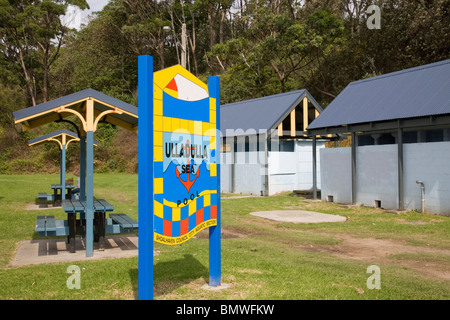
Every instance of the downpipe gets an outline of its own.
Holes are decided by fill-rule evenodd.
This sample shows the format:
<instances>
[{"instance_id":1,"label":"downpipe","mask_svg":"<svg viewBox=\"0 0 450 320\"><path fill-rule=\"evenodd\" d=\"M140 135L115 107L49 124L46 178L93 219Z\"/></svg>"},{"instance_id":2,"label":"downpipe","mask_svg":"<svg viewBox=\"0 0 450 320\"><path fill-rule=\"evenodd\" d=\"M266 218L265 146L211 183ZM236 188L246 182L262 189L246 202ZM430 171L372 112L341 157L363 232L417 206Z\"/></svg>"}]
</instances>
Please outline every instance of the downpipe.
<instances>
[{"instance_id":1,"label":"downpipe","mask_svg":"<svg viewBox=\"0 0 450 320\"><path fill-rule=\"evenodd\" d=\"M416 183L421 185L421 212L424 213L425 213L425 190L424 183L422 181L418 180L417 179Z\"/></svg>"}]
</instances>

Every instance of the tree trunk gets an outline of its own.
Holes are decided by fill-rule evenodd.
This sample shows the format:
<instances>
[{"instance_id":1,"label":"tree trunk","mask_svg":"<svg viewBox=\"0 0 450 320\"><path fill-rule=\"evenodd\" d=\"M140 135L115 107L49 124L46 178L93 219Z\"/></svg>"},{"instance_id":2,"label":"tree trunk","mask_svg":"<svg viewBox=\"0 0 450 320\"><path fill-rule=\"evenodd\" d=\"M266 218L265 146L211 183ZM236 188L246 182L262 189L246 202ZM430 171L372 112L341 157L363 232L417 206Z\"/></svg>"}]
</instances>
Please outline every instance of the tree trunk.
<instances>
[{"instance_id":1,"label":"tree trunk","mask_svg":"<svg viewBox=\"0 0 450 320\"><path fill-rule=\"evenodd\" d=\"M196 54L196 37L195 22L194 15L192 11L192 9L190 9L190 11L192 19L192 37L189 37L189 41L192 53L192 56L194 61L194 65L195 75L197 76L199 75L198 70L198 66Z\"/></svg>"},{"instance_id":2,"label":"tree trunk","mask_svg":"<svg viewBox=\"0 0 450 320\"><path fill-rule=\"evenodd\" d=\"M43 70L44 68L43 77L43 85L42 89L43 97L43 102L47 102L48 100L48 90L49 70L49 58L48 60L49 54L49 43L47 42L45 46L45 49L43 59Z\"/></svg>"},{"instance_id":3,"label":"tree trunk","mask_svg":"<svg viewBox=\"0 0 450 320\"><path fill-rule=\"evenodd\" d=\"M22 68L23 74L27 87L28 92L32 101L32 105L35 106L36 104L36 97L34 92L30 74L29 73L26 67L24 62L22 50L20 47L21 46L17 46L19 52L19 56L20 64Z\"/></svg>"},{"instance_id":4,"label":"tree trunk","mask_svg":"<svg viewBox=\"0 0 450 320\"><path fill-rule=\"evenodd\" d=\"M278 69L273 60L269 60L269 62L277 75L280 82L281 87L281 91L284 92L285 92L285 82L287 78L285 75L286 74L280 73L282 72Z\"/></svg>"},{"instance_id":5,"label":"tree trunk","mask_svg":"<svg viewBox=\"0 0 450 320\"><path fill-rule=\"evenodd\" d=\"M219 28L219 43L223 43L224 34L223 29L224 22L226 14L225 16L225 12L227 11L223 10L221 12L221 16Z\"/></svg>"},{"instance_id":6,"label":"tree trunk","mask_svg":"<svg viewBox=\"0 0 450 320\"><path fill-rule=\"evenodd\" d=\"M214 26L215 16L214 18L211 12L212 10L208 13L209 26L210 28L210 49L212 49L212 48L216 42L215 37L216 39L216 31Z\"/></svg>"}]
</instances>

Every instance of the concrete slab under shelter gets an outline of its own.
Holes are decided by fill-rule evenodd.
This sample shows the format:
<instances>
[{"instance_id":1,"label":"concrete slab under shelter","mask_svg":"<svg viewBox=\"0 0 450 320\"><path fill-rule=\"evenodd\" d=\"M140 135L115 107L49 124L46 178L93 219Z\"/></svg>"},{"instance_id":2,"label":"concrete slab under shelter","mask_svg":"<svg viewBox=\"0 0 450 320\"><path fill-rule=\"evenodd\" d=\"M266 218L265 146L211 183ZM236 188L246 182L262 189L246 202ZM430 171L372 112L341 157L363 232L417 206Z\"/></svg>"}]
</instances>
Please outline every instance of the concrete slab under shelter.
<instances>
[{"instance_id":1,"label":"concrete slab under shelter","mask_svg":"<svg viewBox=\"0 0 450 320\"><path fill-rule=\"evenodd\" d=\"M84 238L76 237L76 252L70 254L66 238L56 238L20 241L16 253L10 265L12 267L28 265L32 265L50 263L57 263L79 261L133 257L138 256L138 236L134 234L121 234L119 235L107 235L105 238L105 248L102 252L98 250L98 243L94 243L94 253L93 257L86 257L86 244Z\"/></svg>"}]
</instances>

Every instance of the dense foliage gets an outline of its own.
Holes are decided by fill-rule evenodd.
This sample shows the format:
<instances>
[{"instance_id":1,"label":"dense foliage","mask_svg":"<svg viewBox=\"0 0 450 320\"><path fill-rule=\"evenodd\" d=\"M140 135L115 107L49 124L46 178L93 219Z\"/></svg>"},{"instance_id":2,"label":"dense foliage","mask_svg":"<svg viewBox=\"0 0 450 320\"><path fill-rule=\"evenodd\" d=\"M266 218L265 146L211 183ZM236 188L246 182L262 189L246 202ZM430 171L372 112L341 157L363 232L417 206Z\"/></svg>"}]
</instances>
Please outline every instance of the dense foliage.
<instances>
[{"instance_id":1,"label":"dense foliage","mask_svg":"<svg viewBox=\"0 0 450 320\"><path fill-rule=\"evenodd\" d=\"M186 24L186 63L189 70L205 81L208 75L221 75L222 103L237 101L303 88L308 89L320 104L326 106L350 81L450 58L450 0L326 0L162 0L158 1L138 0L110 0L103 10L94 14L89 23L78 30L70 30L60 22L70 3L84 10L88 5L85 0L0 0L0 145L2 149L0 172L36 170L45 170L34 165L13 166L13 162L30 152L24 142L27 138L55 130L51 125L32 132L23 133L13 126L11 112L86 88L92 88L133 104L137 104L137 56L143 54L153 55L156 70L181 62L182 25ZM113 143L115 138L122 142L135 138L115 128L106 127L102 129L111 140L100 148L98 169L133 171L137 165L126 166L122 155L126 152L128 159L135 158L129 144ZM369 29L366 23L372 12L367 10L372 3L380 7L380 29ZM68 160L76 163L76 152ZM38 163L44 163L34 157L27 157Z\"/></svg>"}]
</instances>

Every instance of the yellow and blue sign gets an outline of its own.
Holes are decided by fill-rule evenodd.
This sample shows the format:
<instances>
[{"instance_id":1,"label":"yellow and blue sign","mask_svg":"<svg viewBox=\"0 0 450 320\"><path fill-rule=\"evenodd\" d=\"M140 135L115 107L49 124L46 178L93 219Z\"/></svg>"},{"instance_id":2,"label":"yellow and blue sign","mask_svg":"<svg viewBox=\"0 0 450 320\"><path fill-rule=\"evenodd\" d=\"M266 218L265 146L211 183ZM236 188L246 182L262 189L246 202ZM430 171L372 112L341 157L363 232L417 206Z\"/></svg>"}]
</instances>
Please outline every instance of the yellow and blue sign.
<instances>
[{"instance_id":1,"label":"yellow and blue sign","mask_svg":"<svg viewBox=\"0 0 450 320\"><path fill-rule=\"evenodd\" d=\"M216 98L211 97L208 92L209 87L181 66L177 65L154 73L154 117L153 122L154 140L154 219L155 241L166 244L173 245L182 243L188 240L198 232L205 228L217 225L217 172L216 149Z\"/></svg>"},{"instance_id":2,"label":"yellow and blue sign","mask_svg":"<svg viewBox=\"0 0 450 320\"><path fill-rule=\"evenodd\" d=\"M220 139L218 133L220 129L220 78L215 76L209 77L207 86L185 69L178 65L153 73L153 59L150 55L138 56L138 84L139 90L138 103L139 123L138 130L139 154L139 299L144 300L153 299L153 241L173 245L185 242L202 229L209 228L209 285L215 287L221 285L221 246L220 171L219 159Z\"/></svg>"}]
</instances>

